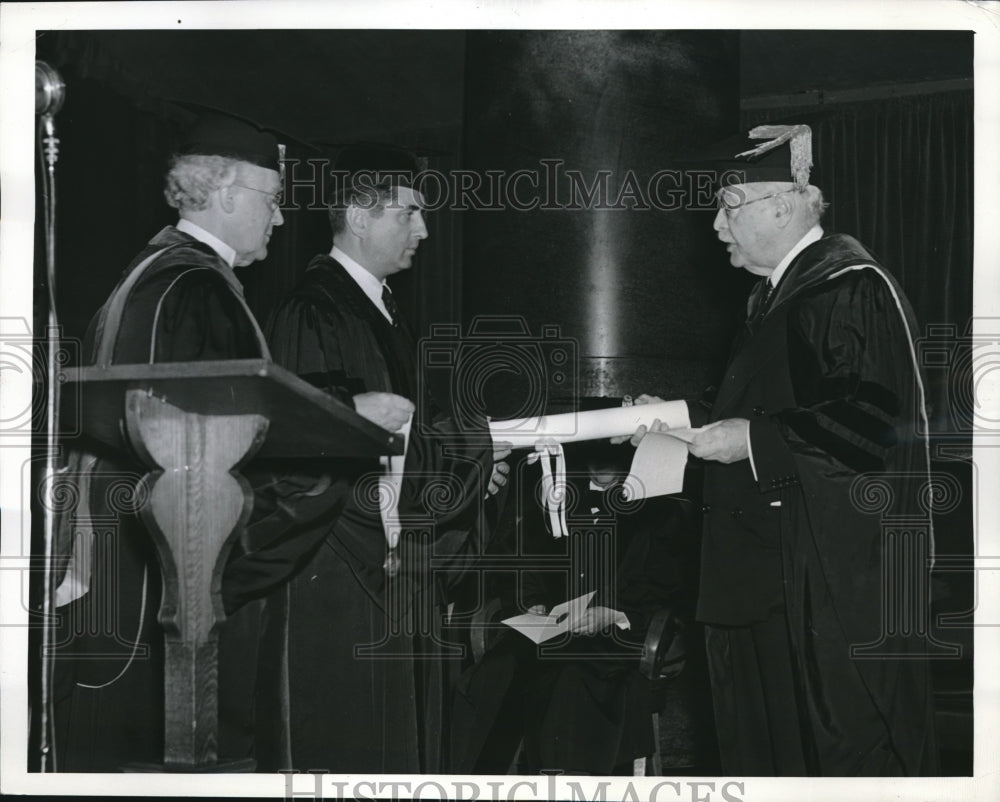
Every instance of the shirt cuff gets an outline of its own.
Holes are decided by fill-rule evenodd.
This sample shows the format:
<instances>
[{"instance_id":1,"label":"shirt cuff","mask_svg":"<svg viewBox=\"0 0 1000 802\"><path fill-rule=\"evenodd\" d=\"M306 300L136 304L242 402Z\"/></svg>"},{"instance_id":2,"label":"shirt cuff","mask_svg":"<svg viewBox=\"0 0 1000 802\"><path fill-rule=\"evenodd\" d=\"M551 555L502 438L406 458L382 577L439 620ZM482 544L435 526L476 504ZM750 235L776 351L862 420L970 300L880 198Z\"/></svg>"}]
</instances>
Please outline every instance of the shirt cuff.
<instances>
[{"instance_id":1,"label":"shirt cuff","mask_svg":"<svg viewBox=\"0 0 1000 802\"><path fill-rule=\"evenodd\" d=\"M751 427L748 425L746 433L746 445L751 469L755 483L760 481L759 480L754 460L751 437Z\"/></svg>"}]
</instances>

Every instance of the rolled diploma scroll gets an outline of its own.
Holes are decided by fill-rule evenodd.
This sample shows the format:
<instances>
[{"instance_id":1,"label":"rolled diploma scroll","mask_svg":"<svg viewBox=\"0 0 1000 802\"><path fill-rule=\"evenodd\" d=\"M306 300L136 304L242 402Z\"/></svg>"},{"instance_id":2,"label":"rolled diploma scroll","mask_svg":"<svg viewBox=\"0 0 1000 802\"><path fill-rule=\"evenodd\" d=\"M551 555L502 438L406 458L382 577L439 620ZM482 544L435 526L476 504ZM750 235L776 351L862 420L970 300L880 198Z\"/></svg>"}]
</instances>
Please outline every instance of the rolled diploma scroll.
<instances>
[{"instance_id":1,"label":"rolled diploma scroll","mask_svg":"<svg viewBox=\"0 0 1000 802\"><path fill-rule=\"evenodd\" d=\"M562 414L495 421L489 423L491 435L495 442L508 442L515 448L532 448L538 441L549 438L558 443L573 442L608 438L633 434L640 425L650 426L654 420L660 420L670 428L690 428L690 419L686 402L681 400L654 403Z\"/></svg>"},{"instance_id":2,"label":"rolled diploma scroll","mask_svg":"<svg viewBox=\"0 0 1000 802\"><path fill-rule=\"evenodd\" d=\"M690 429L690 419L686 401L675 400L581 412L489 422L493 442L508 442L515 448L531 448L540 442L551 440L558 444L631 435L642 425L649 426L658 419L670 428ZM565 461L560 444L551 455L548 450L539 455L543 472L543 505L548 515L553 536L559 538L568 534L565 518ZM641 478L629 474L628 488L630 497L644 497Z\"/></svg>"}]
</instances>

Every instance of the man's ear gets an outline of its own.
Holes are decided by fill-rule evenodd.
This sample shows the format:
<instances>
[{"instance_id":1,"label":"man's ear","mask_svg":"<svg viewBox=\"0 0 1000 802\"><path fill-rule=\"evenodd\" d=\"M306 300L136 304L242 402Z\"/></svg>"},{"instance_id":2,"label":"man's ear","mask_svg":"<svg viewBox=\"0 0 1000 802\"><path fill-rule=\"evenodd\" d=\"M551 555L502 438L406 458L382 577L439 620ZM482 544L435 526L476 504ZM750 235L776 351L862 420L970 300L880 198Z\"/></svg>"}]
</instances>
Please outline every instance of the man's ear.
<instances>
[{"instance_id":1,"label":"man's ear","mask_svg":"<svg viewBox=\"0 0 1000 802\"><path fill-rule=\"evenodd\" d=\"M235 189L230 183L220 187L218 191L219 204L221 209L228 214L234 213L235 205Z\"/></svg>"},{"instance_id":2,"label":"man's ear","mask_svg":"<svg viewBox=\"0 0 1000 802\"><path fill-rule=\"evenodd\" d=\"M222 210L228 214L232 213L235 207L235 193L234 184L238 177L238 172L235 166L230 166L226 171L222 178L221 185L218 191L219 203Z\"/></svg>"},{"instance_id":3,"label":"man's ear","mask_svg":"<svg viewBox=\"0 0 1000 802\"><path fill-rule=\"evenodd\" d=\"M794 210L794 206L788 199L788 195L782 195L775 198L775 204L773 208L774 218L775 225L779 228L784 228L790 223L793 217Z\"/></svg>"},{"instance_id":4,"label":"man's ear","mask_svg":"<svg viewBox=\"0 0 1000 802\"><path fill-rule=\"evenodd\" d=\"M362 238L367 230L369 219L369 212L355 204L351 204L346 208L345 219L348 230L356 237Z\"/></svg>"}]
</instances>

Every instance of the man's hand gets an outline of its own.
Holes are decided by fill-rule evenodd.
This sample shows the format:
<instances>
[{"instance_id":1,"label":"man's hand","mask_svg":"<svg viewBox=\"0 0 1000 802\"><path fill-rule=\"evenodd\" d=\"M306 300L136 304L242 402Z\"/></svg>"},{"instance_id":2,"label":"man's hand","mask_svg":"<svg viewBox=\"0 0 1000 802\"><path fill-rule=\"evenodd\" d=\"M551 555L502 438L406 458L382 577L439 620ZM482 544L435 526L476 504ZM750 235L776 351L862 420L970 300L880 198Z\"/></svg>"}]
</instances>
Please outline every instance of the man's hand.
<instances>
[{"instance_id":1,"label":"man's hand","mask_svg":"<svg viewBox=\"0 0 1000 802\"><path fill-rule=\"evenodd\" d=\"M415 408L413 403L404 397L384 392L367 392L353 396L353 401L358 414L386 430L392 432L397 432L409 419Z\"/></svg>"},{"instance_id":2,"label":"man's hand","mask_svg":"<svg viewBox=\"0 0 1000 802\"><path fill-rule=\"evenodd\" d=\"M509 467L508 463L501 461L494 463L492 475L488 487L488 495L495 495L508 482Z\"/></svg>"},{"instance_id":3,"label":"man's hand","mask_svg":"<svg viewBox=\"0 0 1000 802\"><path fill-rule=\"evenodd\" d=\"M688 446L691 454L702 459L716 461L728 464L748 458L748 438L749 420L740 418L722 420L705 426L695 435Z\"/></svg>"},{"instance_id":4,"label":"man's hand","mask_svg":"<svg viewBox=\"0 0 1000 802\"><path fill-rule=\"evenodd\" d=\"M637 448L647 431L647 427L643 425L638 428L632 435L624 435L611 438L610 442L617 445L628 441ZM664 400L659 397L646 394L641 394L633 400L633 405L641 405L653 403L660 403Z\"/></svg>"},{"instance_id":5,"label":"man's hand","mask_svg":"<svg viewBox=\"0 0 1000 802\"><path fill-rule=\"evenodd\" d=\"M580 635L595 635L614 626L615 620L614 611L606 607L586 608L577 618L568 621L570 633Z\"/></svg>"},{"instance_id":6,"label":"man's hand","mask_svg":"<svg viewBox=\"0 0 1000 802\"><path fill-rule=\"evenodd\" d=\"M508 442L493 442L493 453L494 463L493 470L488 487L488 496L495 495L500 489L506 485L510 469L508 464L504 461L512 452L512 444Z\"/></svg>"}]
</instances>

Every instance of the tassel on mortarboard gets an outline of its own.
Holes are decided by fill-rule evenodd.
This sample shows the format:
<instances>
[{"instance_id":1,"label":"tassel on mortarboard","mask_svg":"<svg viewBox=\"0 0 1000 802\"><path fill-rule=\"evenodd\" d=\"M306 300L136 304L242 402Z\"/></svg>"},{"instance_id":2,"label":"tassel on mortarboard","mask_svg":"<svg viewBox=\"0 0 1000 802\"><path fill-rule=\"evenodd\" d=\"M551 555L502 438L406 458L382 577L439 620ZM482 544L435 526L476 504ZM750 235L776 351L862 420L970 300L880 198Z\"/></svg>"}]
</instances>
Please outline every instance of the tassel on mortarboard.
<instances>
[{"instance_id":1,"label":"tassel on mortarboard","mask_svg":"<svg viewBox=\"0 0 1000 802\"><path fill-rule=\"evenodd\" d=\"M754 128L748 133L751 139L767 139L756 147L738 154L736 158L748 156L758 157L788 142L790 150L790 169L794 184L801 189L809 184L810 171L813 165L812 154L811 127L800 123L799 125L762 125Z\"/></svg>"}]
</instances>

